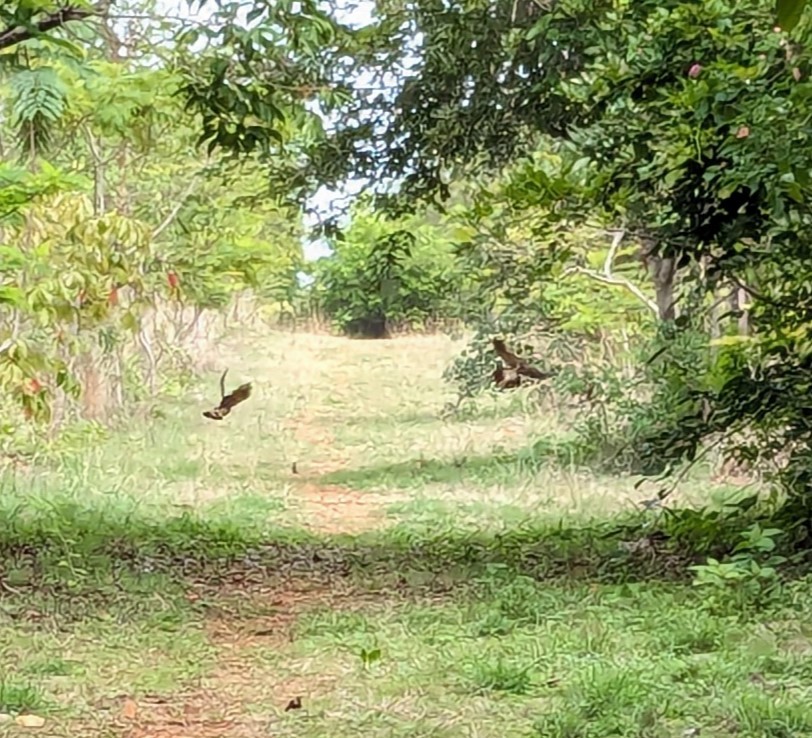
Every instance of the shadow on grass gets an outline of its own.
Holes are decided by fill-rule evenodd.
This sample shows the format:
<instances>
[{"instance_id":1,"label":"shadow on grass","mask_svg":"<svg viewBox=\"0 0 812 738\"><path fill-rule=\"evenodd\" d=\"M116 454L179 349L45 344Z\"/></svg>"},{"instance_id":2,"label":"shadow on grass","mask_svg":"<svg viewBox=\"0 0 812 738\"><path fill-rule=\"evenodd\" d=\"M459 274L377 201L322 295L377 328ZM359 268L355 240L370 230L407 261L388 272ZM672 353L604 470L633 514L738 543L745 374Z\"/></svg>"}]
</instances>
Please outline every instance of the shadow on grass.
<instances>
[{"instance_id":1,"label":"shadow on grass","mask_svg":"<svg viewBox=\"0 0 812 738\"><path fill-rule=\"evenodd\" d=\"M333 472L322 476L319 480L327 484L340 484L362 489L385 487L390 488L411 488L429 483L452 483L468 481L487 484L514 479L518 476L536 474L545 466L551 464L570 467L583 467L590 460L574 440L545 440L518 452L489 454L477 456L460 456L450 459L415 459L403 462L370 466Z\"/></svg>"},{"instance_id":2,"label":"shadow on grass","mask_svg":"<svg viewBox=\"0 0 812 738\"><path fill-rule=\"evenodd\" d=\"M621 540L642 536L618 518L590 528L547 523L525 524L498 533L409 524L359 536L316 537L297 528L258 529L186 514L163 520L114 515L80 509L73 505L53 505L35 515L16 516L8 509L0 509L0 602L13 600L15 595L36 594L60 609L60 617L83 617L113 600L136 612L141 603L160 597L181 597L185 588L193 584L246 588L279 584L299 579L335 582L342 579L371 591L454 591L497 567L508 574L549 581L627 582L684 578L695 555L675 540L659 541L656 548L635 553L620 545ZM639 520L626 520L629 526L639 526Z\"/></svg>"},{"instance_id":3,"label":"shadow on grass","mask_svg":"<svg viewBox=\"0 0 812 738\"><path fill-rule=\"evenodd\" d=\"M719 557L732 550L748 521L703 519L701 513L683 509L658 518L656 525L666 532L655 544L638 547L623 544L651 538L653 519L637 512L589 522L515 519L498 530L468 529L457 520L433 515L358 536L317 536L299 528L275 525L268 505L235 518L216 514L217 510L169 512L119 500L113 496L79 504L60 491L38 488L36 481L31 487L0 489L0 524L0 601L19 592L41 591L54 598L75 597L83 602L130 595L153 595L156 587L179 592L190 583L255 582L307 577L348 578L367 588L402 587L420 581L421 587L452 588L495 567L540 580L558 579L613 582L684 578L689 574L688 566L707 555ZM357 487L415 487L434 482L496 482L538 472L546 464L581 466L585 459L576 443L566 439L551 439L515 453L442 460L421 460L335 472L321 477L320 481Z\"/></svg>"}]
</instances>

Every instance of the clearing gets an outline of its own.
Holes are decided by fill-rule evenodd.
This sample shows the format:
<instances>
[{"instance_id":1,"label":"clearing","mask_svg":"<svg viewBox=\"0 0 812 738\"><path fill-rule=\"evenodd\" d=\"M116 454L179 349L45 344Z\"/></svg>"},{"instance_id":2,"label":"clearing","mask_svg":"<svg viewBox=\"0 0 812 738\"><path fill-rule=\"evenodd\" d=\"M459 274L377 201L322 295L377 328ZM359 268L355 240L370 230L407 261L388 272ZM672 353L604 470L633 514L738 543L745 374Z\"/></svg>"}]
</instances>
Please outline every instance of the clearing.
<instances>
[{"instance_id":1,"label":"clearing","mask_svg":"<svg viewBox=\"0 0 812 738\"><path fill-rule=\"evenodd\" d=\"M295 736L302 738L385 737L601 738L605 736L800 736L812 733L812 580L793 581L771 605L755 609L681 582L645 577L613 543L596 543L588 524L628 510L646 496L629 479L604 477L547 460L529 450L534 439L566 436L558 419L524 390L481 401L470 411L448 419L441 412L451 396L440 375L460 345L440 335L367 342L312 335L252 332L223 342L214 372L181 399L162 402L152 417L105 437L89 428L47 468L8 470L0 479L0 735L121 736L140 738ZM217 397L219 369L230 367L229 382L254 381L254 396L220 424L207 421L200 414ZM710 481L697 479L679 493L682 501L712 493Z\"/></svg>"}]
</instances>

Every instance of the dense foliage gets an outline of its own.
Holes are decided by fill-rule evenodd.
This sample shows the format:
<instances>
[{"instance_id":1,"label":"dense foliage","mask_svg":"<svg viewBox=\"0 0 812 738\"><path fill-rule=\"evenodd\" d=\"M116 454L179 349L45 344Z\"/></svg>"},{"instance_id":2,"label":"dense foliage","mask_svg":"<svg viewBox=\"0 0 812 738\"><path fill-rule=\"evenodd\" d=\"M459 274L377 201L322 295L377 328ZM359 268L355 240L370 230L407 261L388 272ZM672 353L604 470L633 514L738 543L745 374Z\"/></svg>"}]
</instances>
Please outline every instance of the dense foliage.
<instances>
[{"instance_id":1,"label":"dense foliage","mask_svg":"<svg viewBox=\"0 0 812 738\"><path fill-rule=\"evenodd\" d=\"M788 519L806 524L812 475L810 231L810 21L800 1L562 0L551 3L511 0L372 2L373 16L361 25L346 21L347 7L311 2L212 2L203 18L169 16L147 2L77 2L63 9L44 1L6 4L0 13L0 49L5 49L6 144L18 164L4 163L7 186L0 195L7 233L0 299L9 307L0 345L8 383L31 413L43 386L35 371L69 385L71 354L48 334L21 349L20 326L76 325L135 331L157 296L218 309L247 286L276 302L295 302L300 208L316 190L360 178L374 196L354 211L343 241L330 218L319 225L336 252L312 268L311 295L341 330L385 336L388 322L420 323L449 311L448 295L466 294L462 312L477 332L472 348L449 371L467 396L482 388L488 336L499 330L531 341L559 371L558 388L579 397L581 439L606 461L652 475L719 445L749 464L772 464L790 497ZM145 21L122 41L115 13L136 9Z\"/></svg>"},{"instance_id":2,"label":"dense foliage","mask_svg":"<svg viewBox=\"0 0 812 738\"><path fill-rule=\"evenodd\" d=\"M269 194L264 170L256 158L233 162L219 153L202 158L196 145L201 120L184 109L181 78L176 72L150 64L151 41L125 28L121 37L109 27L80 50L73 41L44 37L26 40L1 59L0 84L2 159L0 163L0 407L0 446L6 451L38 447L41 429L51 434L72 419L107 420L127 402L172 387L190 366L186 348L207 312L227 307L235 295L250 290L260 301L291 303L302 261L300 213ZM0 45L31 26L38 4L25 3L14 13L5 5L0 17L10 30L0 33ZM63 14L81 20L86 10Z\"/></svg>"},{"instance_id":3,"label":"dense foliage","mask_svg":"<svg viewBox=\"0 0 812 738\"><path fill-rule=\"evenodd\" d=\"M401 29L389 42L386 66L403 69L414 51L407 40L419 32L422 39L418 60L386 99L367 100L370 114L385 122L371 136L348 123L336 136L356 134L356 172L375 169L401 178L400 196L412 199L446 192L449 177L493 173L507 163L504 188L496 195L487 187L476 201L478 221L503 228L504 212L541 215L533 231L536 259L527 274L527 288L538 285L544 294L579 256L573 248L541 245L564 228L591 224L622 229L649 269L661 330L657 366L641 405L649 422L634 424L636 449L667 462L696 458L706 442L723 433L741 458L779 460L797 504L805 504L810 455L808 334L809 292L809 92L808 24L803 17L791 35L774 27L773 9L761 2L558 2L545 9L504 4L456 3L441 6L428 0L403 6L380 6L380 26ZM551 321L552 306L540 300L537 321ZM736 320L717 313L728 297ZM663 401L670 413L651 420Z\"/></svg>"},{"instance_id":4,"label":"dense foliage","mask_svg":"<svg viewBox=\"0 0 812 738\"><path fill-rule=\"evenodd\" d=\"M449 227L420 217L405 218L398 221L382 219L360 207L355 210L350 224L340 239L333 240L333 254L314 263L311 270L314 281L312 292L318 306L339 329L348 334L370 337L385 337L393 327L415 329L435 327L447 318L463 316L467 288L470 283L455 261L453 235Z\"/></svg>"}]
</instances>

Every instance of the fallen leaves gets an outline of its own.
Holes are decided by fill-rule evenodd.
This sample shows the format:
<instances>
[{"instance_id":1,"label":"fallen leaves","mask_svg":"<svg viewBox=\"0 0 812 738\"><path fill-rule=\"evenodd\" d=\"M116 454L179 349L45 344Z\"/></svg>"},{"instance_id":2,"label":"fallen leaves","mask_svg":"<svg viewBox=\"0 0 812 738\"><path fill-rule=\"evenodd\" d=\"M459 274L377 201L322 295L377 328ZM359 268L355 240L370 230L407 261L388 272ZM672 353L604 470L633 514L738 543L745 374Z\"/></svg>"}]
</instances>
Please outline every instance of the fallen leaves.
<instances>
[{"instance_id":1,"label":"fallen leaves","mask_svg":"<svg viewBox=\"0 0 812 738\"><path fill-rule=\"evenodd\" d=\"M285 712L296 709L302 709L302 696L297 696L297 697L289 701L285 708Z\"/></svg>"}]
</instances>

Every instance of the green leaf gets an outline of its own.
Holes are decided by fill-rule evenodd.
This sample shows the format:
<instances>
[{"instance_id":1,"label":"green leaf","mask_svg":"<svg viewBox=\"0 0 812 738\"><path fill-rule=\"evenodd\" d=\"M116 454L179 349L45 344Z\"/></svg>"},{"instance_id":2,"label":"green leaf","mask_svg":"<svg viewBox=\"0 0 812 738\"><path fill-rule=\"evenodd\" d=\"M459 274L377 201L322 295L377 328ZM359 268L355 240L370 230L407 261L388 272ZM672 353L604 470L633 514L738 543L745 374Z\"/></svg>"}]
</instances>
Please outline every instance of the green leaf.
<instances>
[{"instance_id":1,"label":"green leaf","mask_svg":"<svg viewBox=\"0 0 812 738\"><path fill-rule=\"evenodd\" d=\"M380 648L375 648L368 650L362 647L360 655L365 666L368 666L381 658L381 652Z\"/></svg>"},{"instance_id":2,"label":"green leaf","mask_svg":"<svg viewBox=\"0 0 812 738\"><path fill-rule=\"evenodd\" d=\"M525 36L527 41L531 41L542 33L543 33L546 28L546 24L542 22L536 22L527 32Z\"/></svg>"},{"instance_id":3,"label":"green leaf","mask_svg":"<svg viewBox=\"0 0 812 738\"><path fill-rule=\"evenodd\" d=\"M140 327L140 324L137 316L130 312L126 312L122 317L121 322L122 327L126 330L130 331L134 333L138 331Z\"/></svg>"},{"instance_id":4,"label":"green leaf","mask_svg":"<svg viewBox=\"0 0 812 738\"><path fill-rule=\"evenodd\" d=\"M38 37L41 41L58 47L66 51L77 60L83 60L85 55L83 49L75 44L67 40L43 34Z\"/></svg>"},{"instance_id":5,"label":"green leaf","mask_svg":"<svg viewBox=\"0 0 812 738\"><path fill-rule=\"evenodd\" d=\"M0 286L0 304L7 304L16 306L22 303L23 294L19 288L10 286Z\"/></svg>"},{"instance_id":6,"label":"green leaf","mask_svg":"<svg viewBox=\"0 0 812 738\"><path fill-rule=\"evenodd\" d=\"M777 0L776 5L777 24L785 31L790 31L797 25L799 21L805 6L806 0Z\"/></svg>"}]
</instances>

